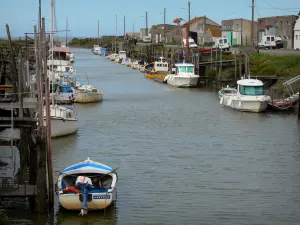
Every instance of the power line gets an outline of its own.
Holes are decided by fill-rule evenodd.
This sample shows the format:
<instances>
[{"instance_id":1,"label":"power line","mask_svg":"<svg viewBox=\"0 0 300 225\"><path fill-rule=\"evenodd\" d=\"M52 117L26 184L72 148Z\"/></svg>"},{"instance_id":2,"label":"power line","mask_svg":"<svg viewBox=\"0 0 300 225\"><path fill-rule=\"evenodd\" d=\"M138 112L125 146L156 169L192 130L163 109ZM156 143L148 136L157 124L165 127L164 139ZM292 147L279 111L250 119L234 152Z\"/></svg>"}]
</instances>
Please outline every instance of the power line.
<instances>
[{"instance_id":1,"label":"power line","mask_svg":"<svg viewBox=\"0 0 300 225\"><path fill-rule=\"evenodd\" d=\"M288 12L298 12L299 9L294 8L295 10L291 10L282 8L279 8L272 5L265 0L264 1L265 3L271 7L273 7L270 9L274 9Z\"/></svg>"}]
</instances>

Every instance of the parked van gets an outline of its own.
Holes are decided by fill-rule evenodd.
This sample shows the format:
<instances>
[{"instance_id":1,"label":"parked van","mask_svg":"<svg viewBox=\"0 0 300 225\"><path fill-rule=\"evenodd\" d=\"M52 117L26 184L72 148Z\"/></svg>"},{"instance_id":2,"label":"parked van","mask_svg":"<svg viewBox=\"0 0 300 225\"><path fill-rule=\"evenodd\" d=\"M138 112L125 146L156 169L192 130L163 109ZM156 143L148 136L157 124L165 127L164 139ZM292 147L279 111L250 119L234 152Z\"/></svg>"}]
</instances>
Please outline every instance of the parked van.
<instances>
[{"instance_id":1,"label":"parked van","mask_svg":"<svg viewBox=\"0 0 300 225\"><path fill-rule=\"evenodd\" d=\"M151 41L151 37L149 36L144 36L143 38L143 42L148 43L152 42Z\"/></svg>"},{"instance_id":2,"label":"parked van","mask_svg":"<svg viewBox=\"0 0 300 225\"><path fill-rule=\"evenodd\" d=\"M280 37L277 37L273 35L266 35L265 37L264 35L258 44L258 47L261 48L267 48L271 49L274 48L278 48L281 44L282 41Z\"/></svg>"},{"instance_id":3,"label":"parked van","mask_svg":"<svg viewBox=\"0 0 300 225\"><path fill-rule=\"evenodd\" d=\"M189 38L189 48L193 48L198 47L194 40L191 38ZM186 47L186 39L184 39L182 40L184 47Z\"/></svg>"},{"instance_id":4,"label":"parked van","mask_svg":"<svg viewBox=\"0 0 300 225\"><path fill-rule=\"evenodd\" d=\"M229 52L230 48L230 45L227 38L226 37L223 37L219 38L214 38L214 43L213 47L219 49L224 50L228 50Z\"/></svg>"}]
</instances>

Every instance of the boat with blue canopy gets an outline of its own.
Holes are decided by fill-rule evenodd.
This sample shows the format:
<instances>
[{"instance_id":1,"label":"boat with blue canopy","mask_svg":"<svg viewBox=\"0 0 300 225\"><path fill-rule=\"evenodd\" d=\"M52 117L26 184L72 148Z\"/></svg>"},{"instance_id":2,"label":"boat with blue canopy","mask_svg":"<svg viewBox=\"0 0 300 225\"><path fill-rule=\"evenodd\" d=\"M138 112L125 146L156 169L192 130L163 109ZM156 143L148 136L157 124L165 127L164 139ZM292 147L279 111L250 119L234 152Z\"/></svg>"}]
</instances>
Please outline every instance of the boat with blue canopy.
<instances>
[{"instance_id":1,"label":"boat with blue canopy","mask_svg":"<svg viewBox=\"0 0 300 225\"><path fill-rule=\"evenodd\" d=\"M78 163L70 166L61 171L57 181L57 192L59 196L59 202L62 207L68 210L79 210L81 215L87 215L88 210L101 210L106 208L114 202L116 198L116 193L117 173L110 167L104 164L92 160L88 159Z\"/></svg>"}]
</instances>

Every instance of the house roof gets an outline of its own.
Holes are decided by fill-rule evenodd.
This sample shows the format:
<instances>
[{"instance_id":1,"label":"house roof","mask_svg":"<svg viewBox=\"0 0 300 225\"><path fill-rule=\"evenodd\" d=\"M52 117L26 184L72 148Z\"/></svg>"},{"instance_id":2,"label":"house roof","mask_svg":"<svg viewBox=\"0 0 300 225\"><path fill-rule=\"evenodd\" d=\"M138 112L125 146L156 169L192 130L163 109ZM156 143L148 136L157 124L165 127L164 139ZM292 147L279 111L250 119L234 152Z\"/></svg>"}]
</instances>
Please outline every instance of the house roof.
<instances>
[{"instance_id":1,"label":"house roof","mask_svg":"<svg viewBox=\"0 0 300 225\"><path fill-rule=\"evenodd\" d=\"M221 28L213 26L214 25L207 25L209 30L210 30L212 37L220 37L222 36L222 32Z\"/></svg>"},{"instance_id":2,"label":"house roof","mask_svg":"<svg viewBox=\"0 0 300 225\"><path fill-rule=\"evenodd\" d=\"M189 24L192 24L204 18L204 16L199 16L201 17L196 17L190 20L189 23ZM187 25L188 23L187 21L184 25Z\"/></svg>"},{"instance_id":3,"label":"house roof","mask_svg":"<svg viewBox=\"0 0 300 225\"><path fill-rule=\"evenodd\" d=\"M68 53L69 52L69 48L67 47L54 47L53 50L53 52L61 52ZM51 49L48 51L52 51L52 49Z\"/></svg>"}]
</instances>

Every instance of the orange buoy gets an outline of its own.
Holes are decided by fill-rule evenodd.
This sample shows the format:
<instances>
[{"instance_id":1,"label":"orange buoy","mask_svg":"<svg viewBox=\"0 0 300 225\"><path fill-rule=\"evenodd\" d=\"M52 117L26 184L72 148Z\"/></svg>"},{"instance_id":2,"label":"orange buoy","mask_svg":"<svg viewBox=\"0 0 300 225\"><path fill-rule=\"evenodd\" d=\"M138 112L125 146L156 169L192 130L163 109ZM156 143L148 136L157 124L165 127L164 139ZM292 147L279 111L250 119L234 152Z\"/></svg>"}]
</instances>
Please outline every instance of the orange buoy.
<instances>
[{"instance_id":1,"label":"orange buoy","mask_svg":"<svg viewBox=\"0 0 300 225\"><path fill-rule=\"evenodd\" d=\"M80 190L76 189L78 188L72 187L67 187L63 189L63 193L68 193L66 192L70 191L77 194L77 193L81 193Z\"/></svg>"}]
</instances>

